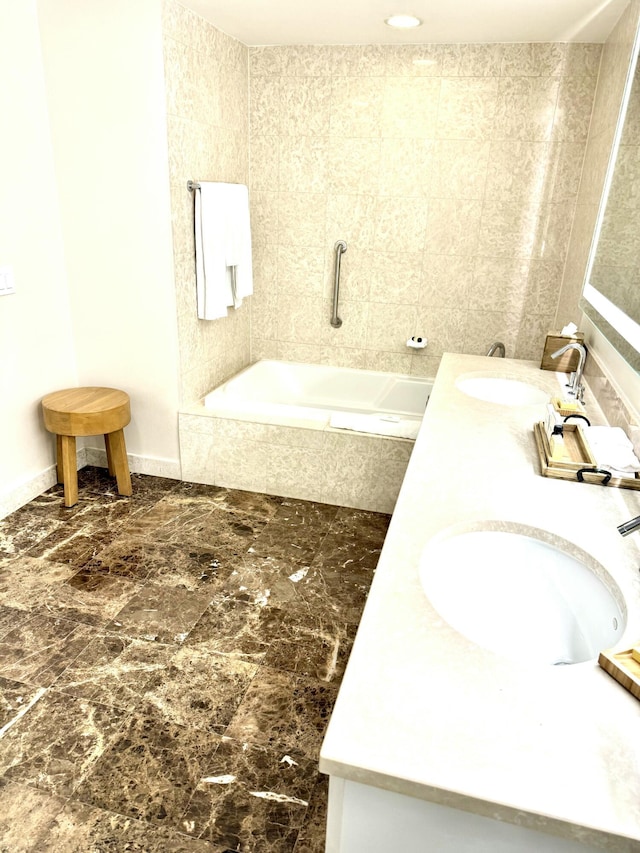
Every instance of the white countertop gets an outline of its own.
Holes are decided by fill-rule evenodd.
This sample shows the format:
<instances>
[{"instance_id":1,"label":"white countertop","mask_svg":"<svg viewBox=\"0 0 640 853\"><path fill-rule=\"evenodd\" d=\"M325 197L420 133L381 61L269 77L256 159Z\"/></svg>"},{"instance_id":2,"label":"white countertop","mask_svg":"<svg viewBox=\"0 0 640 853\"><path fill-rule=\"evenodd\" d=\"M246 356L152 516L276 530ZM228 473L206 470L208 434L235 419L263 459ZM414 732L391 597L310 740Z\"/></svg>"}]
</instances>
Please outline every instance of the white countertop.
<instances>
[{"instance_id":1,"label":"white countertop","mask_svg":"<svg viewBox=\"0 0 640 853\"><path fill-rule=\"evenodd\" d=\"M321 753L320 770L326 773L588 843L619 853L640 850L640 702L593 662L557 667L516 662L483 649L461 636L437 614L422 591L418 574L419 555L434 534L461 523L499 519L544 529L590 553L616 580L628 605L627 628L617 648L628 648L640 640L640 532L622 538L616 525L640 513L640 492L542 478L531 426L543 417L544 406L509 407L473 399L457 389L454 381L466 372L520 379L557 395L558 377L530 362L447 354L443 359L401 491ZM588 391L585 402L591 421L603 423L599 409Z\"/></svg>"}]
</instances>

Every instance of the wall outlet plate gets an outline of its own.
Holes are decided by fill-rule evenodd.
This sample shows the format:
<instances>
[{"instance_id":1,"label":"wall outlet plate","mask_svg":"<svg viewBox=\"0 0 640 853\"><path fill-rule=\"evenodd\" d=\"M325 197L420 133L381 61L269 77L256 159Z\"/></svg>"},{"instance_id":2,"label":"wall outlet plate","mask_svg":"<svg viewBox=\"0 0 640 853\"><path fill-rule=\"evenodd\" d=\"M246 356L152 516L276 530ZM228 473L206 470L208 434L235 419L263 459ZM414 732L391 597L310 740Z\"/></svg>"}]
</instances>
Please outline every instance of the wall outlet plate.
<instances>
[{"instance_id":1,"label":"wall outlet plate","mask_svg":"<svg viewBox=\"0 0 640 853\"><path fill-rule=\"evenodd\" d=\"M3 266L0 266L0 296L7 295L15 293L15 281L12 267L7 265Z\"/></svg>"}]
</instances>

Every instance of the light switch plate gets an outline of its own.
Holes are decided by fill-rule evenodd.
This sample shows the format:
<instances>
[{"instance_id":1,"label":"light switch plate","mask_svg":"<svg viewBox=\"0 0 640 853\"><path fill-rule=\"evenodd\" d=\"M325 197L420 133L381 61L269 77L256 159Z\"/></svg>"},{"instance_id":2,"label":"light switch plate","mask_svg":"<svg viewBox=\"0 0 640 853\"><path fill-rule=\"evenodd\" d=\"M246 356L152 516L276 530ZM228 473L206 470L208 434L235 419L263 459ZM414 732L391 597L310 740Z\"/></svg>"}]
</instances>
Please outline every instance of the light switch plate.
<instances>
[{"instance_id":1,"label":"light switch plate","mask_svg":"<svg viewBox=\"0 0 640 853\"><path fill-rule=\"evenodd\" d=\"M13 269L11 266L6 265L4 266L0 266L0 296L7 295L15 293L15 283Z\"/></svg>"}]
</instances>

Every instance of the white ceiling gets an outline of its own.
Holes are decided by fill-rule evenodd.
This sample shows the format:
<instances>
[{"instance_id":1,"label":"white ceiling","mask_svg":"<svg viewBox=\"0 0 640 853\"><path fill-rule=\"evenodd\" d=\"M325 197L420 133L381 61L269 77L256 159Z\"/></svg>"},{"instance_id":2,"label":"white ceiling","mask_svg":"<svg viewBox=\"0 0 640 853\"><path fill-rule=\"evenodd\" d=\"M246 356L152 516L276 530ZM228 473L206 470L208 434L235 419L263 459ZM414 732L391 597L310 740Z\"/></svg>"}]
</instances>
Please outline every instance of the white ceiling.
<instances>
[{"instance_id":1,"label":"white ceiling","mask_svg":"<svg viewBox=\"0 0 640 853\"><path fill-rule=\"evenodd\" d=\"M182 0L183 4L211 22L217 27L248 45L287 44L356 44L538 42L603 42L607 37L629 0ZM402 32L392 30L382 22L388 15L399 12L413 13L425 22L419 29Z\"/></svg>"}]
</instances>

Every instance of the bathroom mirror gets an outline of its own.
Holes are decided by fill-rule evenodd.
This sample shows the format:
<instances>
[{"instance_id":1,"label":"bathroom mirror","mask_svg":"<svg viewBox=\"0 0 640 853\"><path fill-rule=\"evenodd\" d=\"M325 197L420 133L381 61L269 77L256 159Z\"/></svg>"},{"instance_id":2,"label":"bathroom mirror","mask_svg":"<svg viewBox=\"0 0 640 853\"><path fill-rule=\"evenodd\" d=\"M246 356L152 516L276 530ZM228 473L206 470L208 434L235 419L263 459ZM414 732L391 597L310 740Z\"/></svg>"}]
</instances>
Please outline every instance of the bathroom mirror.
<instances>
[{"instance_id":1,"label":"bathroom mirror","mask_svg":"<svg viewBox=\"0 0 640 853\"><path fill-rule=\"evenodd\" d=\"M640 371L640 68L637 63L640 34L636 35L616 132L610 157L587 269L580 307L617 350L635 370Z\"/></svg>"}]
</instances>

